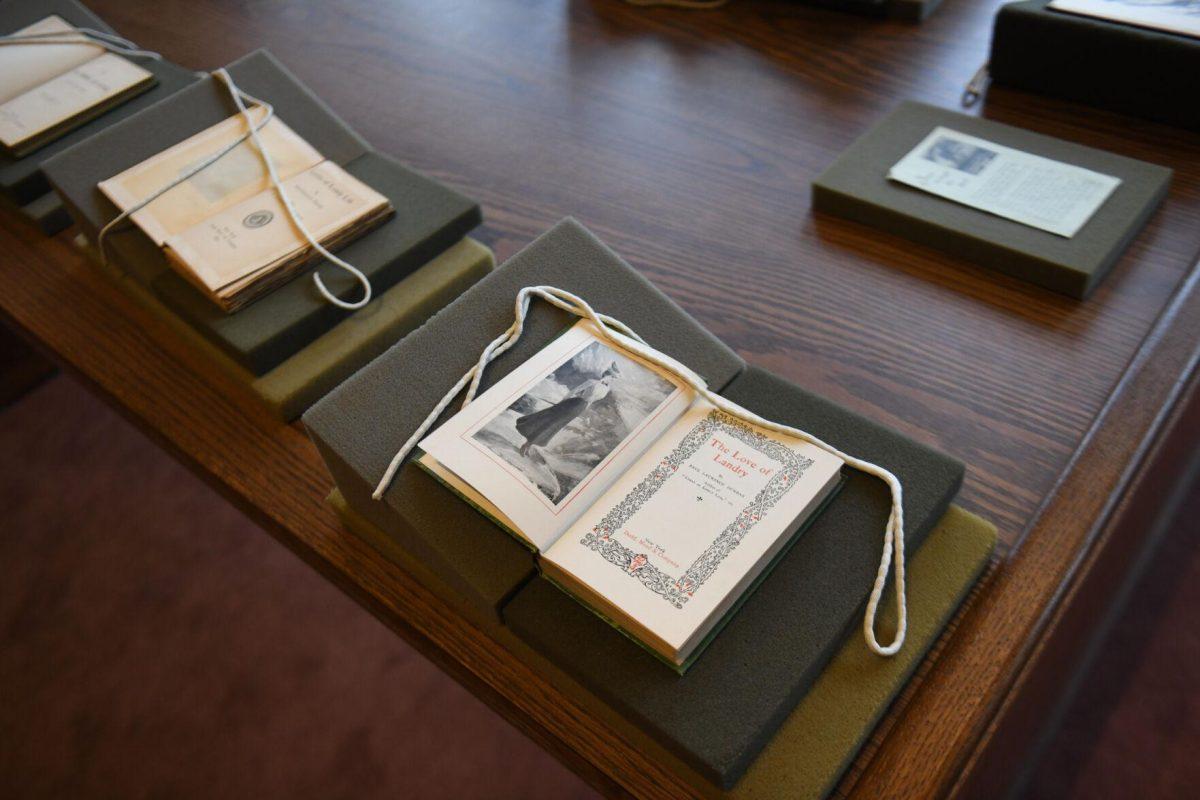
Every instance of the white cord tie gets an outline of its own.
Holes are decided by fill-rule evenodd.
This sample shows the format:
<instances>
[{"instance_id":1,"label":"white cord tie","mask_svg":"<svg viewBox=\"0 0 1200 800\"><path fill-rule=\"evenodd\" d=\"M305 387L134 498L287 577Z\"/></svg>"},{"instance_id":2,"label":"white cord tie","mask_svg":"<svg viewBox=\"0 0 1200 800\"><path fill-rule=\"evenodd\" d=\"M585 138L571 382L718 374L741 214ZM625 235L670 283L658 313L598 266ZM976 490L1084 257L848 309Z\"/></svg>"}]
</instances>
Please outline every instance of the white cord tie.
<instances>
[{"instance_id":1,"label":"white cord tie","mask_svg":"<svg viewBox=\"0 0 1200 800\"><path fill-rule=\"evenodd\" d=\"M268 103L242 91L223 67L210 74L225 84L240 114L245 118L249 130L235 140L182 173L172 180L118 215L101 229L97 238L97 246L102 262L107 265L108 259L106 244L108 235L120 224L164 194L210 166L247 140L251 140L263 160L272 186L282 203L293 226L319 254L354 277L363 288L363 296L355 302L344 301L328 290L317 271L313 271L313 280L318 290L329 303L346 310L358 310L369 303L372 296L371 282L363 272L326 249L312 234L302 221L280 180L272 158L259 136L259 131L274 117L274 108ZM265 109L264 118L256 125L245 103Z\"/></svg>"},{"instance_id":2,"label":"white cord tie","mask_svg":"<svg viewBox=\"0 0 1200 800\"><path fill-rule=\"evenodd\" d=\"M485 347L478 360L444 396L391 460L372 497L378 501L387 490L404 461L458 394L466 388L463 409L475 399L486 365L515 345L522 334L531 299L537 297L575 316L590 320L595 326L601 338L674 375L685 382L699 395L722 411L749 424L804 441L842 459L848 466L883 480L890 489L892 507L885 529L881 557L863 620L863 634L869 649L882 656L890 656L899 651L904 642L907 629L902 491L900 481L887 469L851 456L799 429L767 420L710 391L701 377L685 366L654 349L623 323L607 315L597 313L583 300L570 292L550 286L529 286L520 290L516 298L514 323ZM897 627L893 642L882 646L875 636L875 621L892 563L895 567Z\"/></svg>"},{"instance_id":3,"label":"white cord tie","mask_svg":"<svg viewBox=\"0 0 1200 800\"><path fill-rule=\"evenodd\" d=\"M73 32L53 32L0 35L0 45L33 44L90 44L95 45L115 54L133 58L143 58L153 60L162 60L162 55L156 52L141 49L131 41L112 33L89 28L75 28ZM74 33L81 35L86 41L81 42Z\"/></svg>"}]
</instances>

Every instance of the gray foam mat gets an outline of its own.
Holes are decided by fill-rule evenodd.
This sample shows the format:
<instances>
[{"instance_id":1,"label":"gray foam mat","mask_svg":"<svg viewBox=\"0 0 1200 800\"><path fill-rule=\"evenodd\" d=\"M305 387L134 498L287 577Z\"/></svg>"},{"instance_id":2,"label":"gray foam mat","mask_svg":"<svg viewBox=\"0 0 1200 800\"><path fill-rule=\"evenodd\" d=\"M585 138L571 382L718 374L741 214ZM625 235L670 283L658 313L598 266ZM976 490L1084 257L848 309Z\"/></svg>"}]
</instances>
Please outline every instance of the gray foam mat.
<instances>
[{"instance_id":1,"label":"gray foam mat","mask_svg":"<svg viewBox=\"0 0 1200 800\"><path fill-rule=\"evenodd\" d=\"M226 87L210 76L202 79L147 112L92 136L85 144L55 156L45 167L47 175L88 239L94 242L99 229L117 214L116 208L97 188L98 183L133 166L237 113ZM226 68L241 89L272 104L278 116L328 159L342 165L369 151L371 147L291 74L272 54L260 49L237 60Z\"/></svg>"},{"instance_id":2,"label":"gray foam mat","mask_svg":"<svg viewBox=\"0 0 1200 800\"><path fill-rule=\"evenodd\" d=\"M343 270L326 264L305 270L293 280L231 315L223 312L172 269L165 266L151 286L163 302L245 367L260 375L302 349L351 313L327 303L317 290L310 276L318 269L328 289L342 299L356 300L363 290L356 280ZM384 154L370 152L345 164L346 171L389 198L397 213L371 231L338 250L338 255L361 270L370 280L377 296L452 246L480 222L480 208L469 199L409 169ZM162 259L162 252L138 230L136 236L151 247L152 257Z\"/></svg>"},{"instance_id":3,"label":"gray foam mat","mask_svg":"<svg viewBox=\"0 0 1200 800\"><path fill-rule=\"evenodd\" d=\"M199 78L191 71L165 60L133 59L136 63L153 73L157 81L155 85L23 157L15 158L0 152L0 190L13 202L19 205L29 204L52 189L41 168L48 160L121 121L195 83ZM55 13L76 27L87 27L111 33L115 31L96 15L74 0L8 0L0 4L0 33L12 32Z\"/></svg>"},{"instance_id":4,"label":"gray foam mat","mask_svg":"<svg viewBox=\"0 0 1200 800\"><path fill-rule=\"evenodd\" d=\"M228 69L242 89L273 104L279 116L327 157L390 198L397 213L380 226L341 249L339 254L367 274L379 294L460 240L480 223L480 209L472 200L382 154L373 151L270 55L260 50L234 63ZM226 314L169 267L164 254L140 229L130 223L107 236L107 252L119 265L155 291L158 298L242 366L256 374L264 374L326 332L350 313L326 302L310 280L317 268L331 291L347 299L356 299L362 290L350 275L328 264L311 267L266 296L232 314ZM209 78L124 124L115 127L48 163L47 171L63 199L93 243L100 228L119 213L97 188L95 184L236 113L226 89Z\"/></svg>"},{"instance_id":5,"label":"gray foam mat","mask_svg":"<svg viewBox=\"0 0 1200 800\"><path fill-rule=\"evenodd\" d=\"M842 490L803 534L685 675L678 675L545 579L535 578L504 607L503 618L514 632L582 685L718 786L731 787L802 697L849 634L859 636L860 615L878 566L884 526L890 510L890 494L882 481L851 469ZM903 484L908 550L915 552L958 492L965 470L958 461L752 366L722 392L726 397L765 417L801 428L849 453L889 468Z\"/></svg>"},{"instance_id":6,"label":"gray foam mat","mask_svg":"<svg viewBox=\"0 0 1200 800\"><path fill-rule=\"evenodd\" d=\"M1003 4L996 13L988 66L995 84L1078 102L1200 131L1200 104L1188 99L1195 96L1194 77L1200 73L1200 38L1050 9L1050 0L1027 0Z\"/></svg>"},{"instance_id":7,"label":"gray foam mat","mask_svg":"<svg viewBox=\"0 0 1200 800\"><path fill-rule=\"evenodd\" d=\"M533 554L410 462L403 468L381 502L371 500L370 494L392 457L446 392L477 359L482 347L511 324L516 293L527 285L550 284L577 293L601 312L618 316L654 346L691 366L717 390L726 385L744 366L742 360L578 223L568 219L547 232L309 410L303 418L345 498L357 512L398 540L419 540L439 553L451 580L458 580L476 603L493 613L533 573ZM486 389L572 324L576 319L540 301L534 301L521 343L491 364L483 384Z\"/></svg>"},{"instance_id":8,"label":"gray foam mat","mask_svg":"<svg viewBox=\"0 0 1200 800\"><path fill-rule=\"evenodd\" d=\"M813 184L814 210L841 216L926 244L1073 297L1084 298L1105 275L1165 196L1172 172L1166 168L980 118L914 102L905 102L850 146ZM887 179L888 170L939 125L1012 148L1116 177L1123 181L1076 235L1066 238L954 202Z\"/></svg>"}]
</instances>

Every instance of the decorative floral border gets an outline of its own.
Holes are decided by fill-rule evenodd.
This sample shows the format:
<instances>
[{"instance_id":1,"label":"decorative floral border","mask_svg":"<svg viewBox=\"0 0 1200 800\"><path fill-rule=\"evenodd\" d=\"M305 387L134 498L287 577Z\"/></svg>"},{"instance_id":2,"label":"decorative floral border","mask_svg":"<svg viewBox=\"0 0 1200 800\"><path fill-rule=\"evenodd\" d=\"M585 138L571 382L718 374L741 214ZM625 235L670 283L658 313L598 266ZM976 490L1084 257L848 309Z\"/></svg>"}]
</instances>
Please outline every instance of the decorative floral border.
<instances>
[{"instance_id":1,"label":"decorative floral border","mask_svg":"<svg viewBox=\"0 0 1200 800\"><path fill-rule=\"evenodd\" d=\"M745 536L800 479L813 460L800 456L791 448L766 436L726 413L715 409L688 433L671 453L584 536L581 543L641 582L644 586L680 609L715 572L721 563L740 543ZM621 528L715 432L723 432L781 462L783 466L754 498L679 578L673 578L650 563L646 553L636 553L612 538L612 534Z\"/></svg>"}]
</instances>

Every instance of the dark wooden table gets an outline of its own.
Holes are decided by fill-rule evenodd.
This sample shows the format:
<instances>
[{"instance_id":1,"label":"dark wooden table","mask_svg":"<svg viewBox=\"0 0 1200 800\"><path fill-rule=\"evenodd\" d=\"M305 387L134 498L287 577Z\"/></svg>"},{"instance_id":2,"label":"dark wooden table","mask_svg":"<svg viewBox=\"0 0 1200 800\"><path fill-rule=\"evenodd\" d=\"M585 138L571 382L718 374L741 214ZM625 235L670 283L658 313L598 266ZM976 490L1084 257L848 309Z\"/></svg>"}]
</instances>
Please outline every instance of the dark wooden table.
<instances>
[{"instance_id":1,"label":"dark wooden table","mask_svg":"<svg viewBox=\"0 0 1200 800\"><path fill-rule=\"evenodd\" d=\"M965 83L985 57L996 1L950 0L923 26L875 21L778 2L735 1L720 11L640 10L616 2L313 0L306 2L89 2L123 34L189 67L211 68L267 46L374 145L482 200L487 221L479 235L503 260L563 215L576 215L750 362L765 367L963 459L970 467L960 503L998 523L1008 557L902 707L892 713L841 788L859 797L923 797L946 792L991 796L1018 776L1017 760L1027 751L1176 494L1184 489L1200 426L1196 371L1200 339L1200 135L1026 95L994 90L981 112L998 120L1170 166L1178 172L1165 204L1091 300L1078 303L854 224L811 215L808 184L845 146L904 97L954 107ZM331 482L301 428L275 423L251 398L100 278L65 235L48 241L7 214L0 219L0 307L4 320L73 371L288 546L534 738L606 792L666 798L689 790L452 612L414 579L347 534L323 501Z\"/></svg>"}]
</instances>

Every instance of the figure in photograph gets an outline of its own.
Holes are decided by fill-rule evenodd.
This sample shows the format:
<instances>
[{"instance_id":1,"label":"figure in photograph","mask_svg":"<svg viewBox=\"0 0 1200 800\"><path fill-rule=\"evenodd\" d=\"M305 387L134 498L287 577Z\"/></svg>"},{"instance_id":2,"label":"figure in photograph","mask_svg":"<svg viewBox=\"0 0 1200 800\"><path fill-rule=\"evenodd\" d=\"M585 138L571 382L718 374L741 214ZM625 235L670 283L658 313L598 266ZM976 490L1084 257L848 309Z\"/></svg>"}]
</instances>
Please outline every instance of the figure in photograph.
<instances>
[{"instance_id":1,"label":"figure in photograph","mask_svg":"<svg viewBox=\"0 0 1200 800\"><path fill-rule=\"evenodd\" d=\"M517 470L553 504L558 504L676 391L676 385L653 370L598 341L589 344L544 377L474 433L472 438Z\"/></svg>"},{"instance_id":2,"label":"figure in photograph","mask_svg":"<svg viewBox=\"0 0 1200 800\"><path fill-rule=\"evenodd\" d=\"M973 175L979 175L986 166L997 156L997 152L963 141L943 136L935 140L923 155L925 159L934 163Z\"/></svg>"},{"instance_id":3,"label":"figure in photograph","mask_svg":"<svg viewBox=\"0 0 1200 800\"><path fill-rule=\"evenodd\" d=\"M615 362L597 379L590 379L571 390L567 397L551 406L525 415L517 419L515 424L517 431L527 440L520 446L519 453L527 457L532 446L544 447L569 423L581 415L594 403L610 395L612 378L619 375L619 370Z\"/></svg>"}]
</instances>

